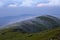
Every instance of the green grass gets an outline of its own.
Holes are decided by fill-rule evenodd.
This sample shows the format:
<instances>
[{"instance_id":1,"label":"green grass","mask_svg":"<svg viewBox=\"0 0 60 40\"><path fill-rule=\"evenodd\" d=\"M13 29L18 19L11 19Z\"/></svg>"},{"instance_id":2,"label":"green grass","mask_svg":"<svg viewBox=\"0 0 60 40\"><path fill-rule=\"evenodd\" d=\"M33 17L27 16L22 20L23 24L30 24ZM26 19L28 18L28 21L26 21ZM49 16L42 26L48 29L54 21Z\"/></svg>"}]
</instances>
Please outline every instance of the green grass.
<instances>
[{"instance_id":1,"label":"green grass","mask_svg":"<svg viewBox=\"0 0 60 40\"><path fill-rule=\"evenodd\" d=\"M39 33L32 33L28 34L30 33L26 33L14 32L10 30L12 29L4 29L0 31L0 40L48 40L53 39L53 38L58 40L60 38L56 38L59 36L56 36L60 34L60 28L56 28L51 30L46 30Z\"/></svg>"}]
</instances>

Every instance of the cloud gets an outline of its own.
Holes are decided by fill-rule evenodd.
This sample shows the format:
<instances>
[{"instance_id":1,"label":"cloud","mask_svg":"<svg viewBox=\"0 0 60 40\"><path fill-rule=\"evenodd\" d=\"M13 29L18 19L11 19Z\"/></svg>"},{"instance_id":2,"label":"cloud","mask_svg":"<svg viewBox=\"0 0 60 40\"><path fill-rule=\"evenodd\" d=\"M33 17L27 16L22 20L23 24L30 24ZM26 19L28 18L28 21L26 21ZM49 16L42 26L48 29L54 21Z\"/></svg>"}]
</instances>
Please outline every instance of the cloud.
<instances>
[{"instance_id":1,"label":"cloud","mask_svg":"<svg viewBox=\"0 0 60 40\"><path fill-rule=\"evenodd\" d=\"M37 7L43 7L48 5L46 4L40 3L35 6Z\"/></svg>"},{"instance_id":2,"label":"cloud","mask_svg":"<svg viewBox=\"0 0 60 40\"><path fill-rule=\"evenodd\" d=\"M49 1L48 5L53 6L60 6L60 0L49 0Z\"/></svg>"},{"instance_id":3,"label":"cloud","mask_svg":"<svg viewBox=\"0 0 60 40\"><path fill-rule=\"evenodd\" d=\"M60 6L60 0L0 0L0 7L5 7L3 6L10 7L32 7L39 6L37 7L48 6Z\"/></svg>"},{"instance_id":4,"label":"cloud","mask_svg":"<svg viewBox=\"0 0 60 40\"><path fill-rule=\"evenodd\" d=\"M18 7L17 4L11 4L9 5L7 6L9 7Z\"/></svg>"},{"instance_id":5,"label":"cloud","mask_svg":"<svg viewBox=\"0 0 60 40\"><path fill-rule=\"evenodd\" d=\"M28 7L32 6L33 2L32 0L24 0L20 6L24 6Z\"/></svg>"},{"instance_id":6,"label":"cloud","mask_svg":"<svg viewBox=\"0 0 60 40\"><path fill-rule=\"evenodd\" d=\"M2 2L0 2L0 7L4 6L4 3Z\"/></svg>"},{"instance_id":7,"label":"cloud","mask_svg":"<svg viewBox=\"0 0 60 40\"><path fill-rule=\"evenodd\" d=\"M46 3L41 3L37 4L37 7L41 7L48 6L60 6L60 0L47 0L50 2Z\"/></svg>"},{"instance_id":8,"label":"cloud","mask_svg":"<svg viewBox=\"0 0 60 40\"><path fill-rule=\"evenodd\" d=\"M16 6L15 4L18 4L17 7L19 6L22 7L22 6L25 7L30 7L34 6L38 3L40 2L43 3L48 2L45 0L46 1L42 0L44 1L40 0L3 0L1 1L5 4L3 5L12 6ZM9 4L13 4L15 5L11 5ZM1 5L2 5L2 4L1 3Z\"/></svg>"},{"instance_id":9,"label":"cloud","mask_svg":"<svg viewBox=\"0 0 60 40\"><path fill-rule=\"evenodd\" d=\"M23 3L19 6L30 7L35 7L37 5L35 4L42 3L48 3L48 0L25 0L21 2ZM41 6L42 6L42 5L41 4Z\"/></svg>"}]
</instances>

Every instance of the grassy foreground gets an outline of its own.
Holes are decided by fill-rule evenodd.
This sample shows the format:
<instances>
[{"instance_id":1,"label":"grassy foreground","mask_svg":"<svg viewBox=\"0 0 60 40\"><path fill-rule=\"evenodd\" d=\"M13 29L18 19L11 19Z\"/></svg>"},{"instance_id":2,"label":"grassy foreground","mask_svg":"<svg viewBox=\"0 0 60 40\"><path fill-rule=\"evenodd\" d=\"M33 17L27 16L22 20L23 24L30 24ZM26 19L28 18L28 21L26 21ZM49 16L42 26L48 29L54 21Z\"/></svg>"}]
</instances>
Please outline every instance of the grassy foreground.
<instances>
[{"instance_id":1,"label":"grassy foreground","mask_svg":"<svg viewBox=\"0 0 60 40\"><path fill-rule=\"evenodd\" d=\"M57 29L48 30L38 33L29 33L31 34L27 33L14 32L9 29L5 29L0 31L0 40L60 40L60 28L55 28Z\"/></svg>"}]
</instances>

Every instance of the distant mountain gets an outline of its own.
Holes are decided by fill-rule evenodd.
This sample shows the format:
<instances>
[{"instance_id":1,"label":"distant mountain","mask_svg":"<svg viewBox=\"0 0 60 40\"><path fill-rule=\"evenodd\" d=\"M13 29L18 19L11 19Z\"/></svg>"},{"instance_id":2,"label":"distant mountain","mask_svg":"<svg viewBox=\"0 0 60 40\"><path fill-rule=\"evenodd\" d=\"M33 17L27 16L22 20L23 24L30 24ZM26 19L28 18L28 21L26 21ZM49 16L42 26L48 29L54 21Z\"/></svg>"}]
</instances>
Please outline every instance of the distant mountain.
<instances>
[{"instance_id":1,"label":"distant mountain","mask_svg":"<svg viewBox=\"0 0 60 40\"><path fill-rule=\"evenodd\" d=\"M59 27L60 25L60 19L57 18L53 16L47 15L44 16L41 16L34 18L23 21L14 23L10 25L7 25L6 28L10 28L15 32L30 33L32 33L39 32L45 30L53 29Z\"/></svg>"},{"instance_id":2,"label":"distant mountain","mask_svg":"<svg viewBox=\"0 0 60 40\"><path fill-rule=\"evenodd\" d=\"M34 17L36 15L28 14L22 14L24 15L12 16L0 17L0 26L3 26L12 22L12 23L17 21L21 21L27 18Z\"/></svg>"}]
</instances>

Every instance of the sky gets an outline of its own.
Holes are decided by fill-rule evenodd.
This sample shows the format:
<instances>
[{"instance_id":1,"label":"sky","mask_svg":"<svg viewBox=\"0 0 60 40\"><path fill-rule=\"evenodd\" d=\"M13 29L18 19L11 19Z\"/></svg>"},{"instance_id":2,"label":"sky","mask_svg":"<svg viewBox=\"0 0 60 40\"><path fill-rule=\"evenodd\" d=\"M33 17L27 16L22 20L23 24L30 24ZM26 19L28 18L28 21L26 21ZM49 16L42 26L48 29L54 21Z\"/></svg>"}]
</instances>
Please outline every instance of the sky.
<instances>
[{"instance_id":1,"label":"sky","mask_svg":"<svg viewBox=\"0 0 60 40\"><path fill-rule=\"evenodd\" d=\"M0 0L0 7L37 7L50 6L60 6L60 0Z\"/></svg>"},{"instance_id":2,"label":"sky","mask_svg":"<svg viewBox=\"0 0 60 40\"><path fill-rule=\"evenodd\" d=\"M0 19L2 19L1 22L5 22L9 20L10 20L9 18L17 17L21 18L25 18L26 16L26 18L35 16L48 15L53 15L60 18L60 0L0 0ZM6 20L4 20L5 18ZM52 6L54 7L51 7ZM7 19L8 19L8 20L7 20Z\"/></svg>"},{"instance_id":3,"label":"sky","mask_svg":"<svg viewBox=\"0 0 60 40\"><path fill-rule=\"evenodd\" d=\"M36 11L35 7L39 7L37 8L41 7L45 7L48 6L46 7L53 6L54 9L54 6L60 6L60 0L0 0L0 17L3 16L10 16L17 15L24 14L28 13L28 15L31 10L32 10L32 11L31 15L33 13L34 14L32 9L26 9L29 8L33 7ZM44 8L40 9L43 10ZM24 8L20 8L23 7L24 7ZM57 11L56 8L55 10ZM6 7L6 8L5 9L5 7ZM49 8L48 7L48 9L49 9ZM38 8L38 10L39 10L39 9ZM45 11L46 10L44 10L44 11ZM37 11L37 13L38 13L38 12ZM25 8L25 7L26 7L26 8Z\"/></svg>"}]
</instances>

